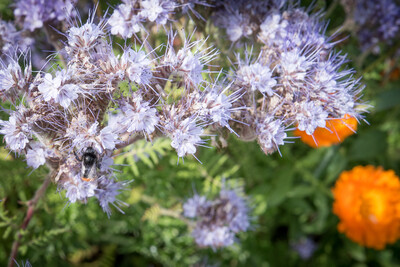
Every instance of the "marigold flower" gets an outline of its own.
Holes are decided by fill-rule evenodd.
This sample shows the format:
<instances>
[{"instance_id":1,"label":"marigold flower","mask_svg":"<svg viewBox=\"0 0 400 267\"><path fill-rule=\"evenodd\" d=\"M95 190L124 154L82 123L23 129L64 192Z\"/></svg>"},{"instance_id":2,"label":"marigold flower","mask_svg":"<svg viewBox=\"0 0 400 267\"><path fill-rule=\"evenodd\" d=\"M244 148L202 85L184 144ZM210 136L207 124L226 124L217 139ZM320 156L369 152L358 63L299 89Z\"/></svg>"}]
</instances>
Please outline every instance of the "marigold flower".
<instances>
[{"instance_id":1,"label":"marigold flower","mask_svg":"<svg viewBox=\"0 0 400 267\"><path fill-rule=\"evenodd\" d=\"M314 131L312 135L309 135L304 131L297 129L294 132L295 135L300 137L302 141L310 146L315 148L320 147L327 147L333 145L338 144L342 142L349 136L355 133L357 129L357 122L356 118L349 116L351 115L346 114L343 118L339 119L326 120L326 128L319 127Z\"/></svg>"},{"instance_id":2,"label":"marigold flower","mask_svg":"<svg viewBox=\"0 0 400 267\"><path fill-rule=\"evenodd\" d=\"M393 170L384 171L382 167L366 166L357 166L351 170L342 172L335 186L332 190L334 196L333 213L337 215L340 219L338 226L338 230L346 235L350 239L364 246L376 249L383 249L386 244L394 243L400 236L400 180L395 174Z\"/></svg>"}]
</instances>

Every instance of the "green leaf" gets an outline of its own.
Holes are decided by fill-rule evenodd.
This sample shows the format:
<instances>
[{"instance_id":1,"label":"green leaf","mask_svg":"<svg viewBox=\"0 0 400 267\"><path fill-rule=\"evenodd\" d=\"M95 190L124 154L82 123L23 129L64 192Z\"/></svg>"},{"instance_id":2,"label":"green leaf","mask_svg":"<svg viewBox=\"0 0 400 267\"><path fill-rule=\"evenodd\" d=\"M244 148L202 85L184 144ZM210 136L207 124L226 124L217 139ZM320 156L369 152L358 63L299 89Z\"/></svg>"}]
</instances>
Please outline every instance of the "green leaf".
<instances>
[{"instance_id":1,"label":"green leaf","mask_svg":"<svg viewBox=\"0 0 400 267\"><path fill-rule=\"evenodd\" d=\"M355 243L350 241L346 241L345 244L345 246L346 250L351 257L359 262L365 262L366 259L365 248Z\"/></svg>"},{"instance_id":2,"label":"green leaf","mask_svg":"<svg viewBox=\"0 0 400 267\"><path fill-rule=\"evenodd\" d=\"M315 189L311 186L300 185L295 187L287 193L287 197L294 198L301 198L307 196L312 195Z\"/></svg>"},{"instance_id":3,"label":"green leaf","mask_svg":"<svg viewBox=\"0 0 400 267\"><path fill-rule=\"evenodd\" d=\"M377 111L383 111L400 105L400 87L397 87L397 88L387 91L380 93L377 97L374 110Z\"/></svg>"},{"instance_id":4,"label":"green leaf","mask_svg":"<svg viewBox=\"0 0 400 267\"><path fill-rule=\"evenodd\" d=\"M372 159L381 158L385 154L387 147L387 137L386 133L378 130L372 129L361 134L357 136L357 138L352 145L349 152L349 157L353 160L368 160Z\"/></svg>"},{"instance_id":5,"label":"green leaf","mask_svg":"<svg viewBox=\"0 0 400 267\"><path fill-rule=\"evenodd\" d=\"M5 230L3 234L3 239L7 239L11 233L13 229L12 226L8 226Z\"/></svg>"},{"instance_id":6,"label":"green leaf","mask_svg":"<svg viewBox=\"0 0 400 267\"><path fill-rule=\"evenodd\" d=\"M283 202L288 195L289 192L292 186L293 180L293 170L288 167L280 170L273 176L275 176L271 182L271 186L267 193L266 194L266 198L269 206L276 206Z\"/></svg>"}]
</instances>

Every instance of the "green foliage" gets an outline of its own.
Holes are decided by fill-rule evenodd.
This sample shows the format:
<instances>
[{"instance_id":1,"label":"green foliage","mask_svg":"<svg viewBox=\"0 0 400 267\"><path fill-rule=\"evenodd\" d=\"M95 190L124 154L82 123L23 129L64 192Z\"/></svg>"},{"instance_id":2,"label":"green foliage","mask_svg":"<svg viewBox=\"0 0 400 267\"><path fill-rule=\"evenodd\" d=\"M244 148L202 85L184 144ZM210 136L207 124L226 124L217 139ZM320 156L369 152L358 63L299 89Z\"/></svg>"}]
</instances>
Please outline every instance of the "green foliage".
<instances>
[{"instance_id":1,"label":"green foliage","mask_svg":"<svg viewBox=\"0 0 400 267\"><path fill-rule=\"evenodd\" d=\"M135 176L139 176L139 170L138 166L136 162L141 161L150 168L154 168L155 165L159 163L159 156L165 156L168 151L171 150L170 141L166 138L161 138L154 140L154 142L149 142L146 140L138 140L133 144L125 148L121 156L117 157L114 164L122 164L126 163L130 166L131 170Z\"/></svg>"}]
</instances>

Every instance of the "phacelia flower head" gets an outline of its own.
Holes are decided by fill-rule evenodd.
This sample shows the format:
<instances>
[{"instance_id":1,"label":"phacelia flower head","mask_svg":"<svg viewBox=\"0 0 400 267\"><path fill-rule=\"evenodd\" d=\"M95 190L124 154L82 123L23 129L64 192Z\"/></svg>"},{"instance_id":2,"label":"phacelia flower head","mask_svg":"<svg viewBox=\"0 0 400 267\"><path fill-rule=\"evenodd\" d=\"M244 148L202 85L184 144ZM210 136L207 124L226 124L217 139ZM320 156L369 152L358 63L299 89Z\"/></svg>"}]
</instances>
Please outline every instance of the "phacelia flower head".
<instances>
[{"instance_id":1,"label":"phacelia flower head","mask_svg":"<svg viewBox=\"0 0 400 267\"><path fill-rule=\"evenodd\" d=\"M175 72L181 76L184 80L186 88L189 88L193 86L199 86L203 81L202 73L210 72L204 69L213 59L215 59L218 53L215 49L206 46L206 40L190 41L194 33L185 39L182 48L177 51L174 47L174 41L176 38L177 33L171 31L168 35L168 41L165 54L162 61L164 65L163 70L170 72Z\"/></svg>"},{"instance_id":2,"label":"phacelia flower head","mask_svg":"<svg viewBox=\"0 0 400 267\"><path fill-rule=\"evenodd\" d=\"M0 55L2 58L15 53L19 50L22 51L26 51L30 46L34 44L34 39L27 36L21 31L17 31L14 24L11 22L7 22L0 19Z\"/></svg>"},{"instance_id":3,"label":"phacelia flower head","mask_svg":"<svg viewBox=\"0 0 400 267\"><path fill-rule=\"evenodd\" d=\"M340 3L345 7L346 12L348 12L347 16L353 19L355 23L354 32L356 32L361 48L366 51L369 50L376 54L380 53L379 42L381 42L390 45L400 37L400 5L398 1L390 0L376 1L358 0L356 1L344 1Z\"/></svg>"},{"instance_id":4,"label":"phacelia flower head","mask_svg":"<svg viewBox=\"0 0 400 267\"><path fill-rule=\"evenodd\" d=\"M131 82L135 82L138 84L147 85L152 77L151 66L151 62L149 58L143 50L136 51L130 48L126 48L120 60L125 63L126 61L126 75Z\"/></svg>"},{"instance_id":5,"label":"phacelia flower head","mask_svg":"<svg viewBox=\"0 0 400 267\"><path fill-rule=\"evenodd\" d=\"M46 164L46 159L49 158L56 156L54 152L50 149L47 148L43 145L38 142L34 143L30 143L30 149L28 149L26 155L26 159L27 165L35 169L42 165Z\"/></svg>"},{"instance_id":6,"label":"phacelia flower head","mask_svg":"<svg viewBox=\"0 0 400 267\"><path fill-rule=\"evenodd\" d=\"M238 63L241 65L236 73L238 81L242 86L251 88L252 91L258 91L271 97L274 93L274 87L277 83L276 79L272 78L272 70L267 66L263 65L258 62L249 65L245 65Z\"/></svg>"},{"instance_id":7,"label":"phacelia flower head","mask_svg":"<svg viewBox=\"0 0 400 267\"><path fill-rule=\"evenodd\" d=\"M304 237L294 242L291 242L291 248L298 253L299 256L304 260L306 260L312 257L316 249L318 248L316 243L311 238L307 237Z\"/></svg>"},{"instance_id":8,"label":"phacelia flower head","mask_svg":"<svg viewBox=\"0 0 400 267\"><path fill-rule=\"evenodd\" d=\"M0 133L4 135L4 139L8 148L13 151L17 152L21 152L32 139L32 124L26 116L25 112L27 112L26 108L21 105L19 110L11 112L10 116L8 121L0 120Z\"/></svg>"},{"instance_id":9,"label":"phacelia flower head","mask_svg":"<svg viewBox=\"0 0 400 267\"><path fill-rule=\"evenodd\" d=\"M236 233L246 231L250 226L248 205L245 199L240 196L236 190L221 189L218 197L211 201L207 200L204 196L200 196L196 194L193 198L188 199L183 205L184 211L184 216L196 219L196 226L192 233L196 243L201 247L210 247L215 248L229 246L233 244Z\"/></svg>"},{"instance_id":10,"label":"phacelia flower head","mask_svg":"<svg viewBox=\"0 0 400 267\"><path fill-rule=\"evenodd\" d=\"M19 63L19 60L26 57L26 54L22 53L19 58L11 57L7 60L7 63L1 60L0 61L0 98L4 100L10 100L14 101L19 94L29 92L29 83L33 81L32 73L32 68L30 62L27 60L24 62L26 65L25 69L22 69Z\"/></svg>"},{"instance_id":11,"label":"phacelia flower head","mask_svg":"<svg viewBox=\"0 0 400 267\"><path fill-rule=\"evenodd\" d=\"M328 112L324 111L322 105L315 105L313 102L309 101L307 102L303 102L299 105L297 113L295 119L298 124L297 128L302 131L305 131L308 135L312 135L315 130L319 127L324 128L326 124L326 120L328 117Z\"/></svg>"},{"instance_id":12,"label":"phacelia flower head","mask_svg":"<svg viewBox=\"0 0 400 267\"><path fill-rule=\"evenodd\" d=\"M134 94L132 98L129 102L122 103L121 108L124 114L124 115L120 120L121 124L120 127L123 126L127 129L125 130L130 133L135 132L143 132L147 134L150 134L155 131L155 128L159 120L157 116L157 110L151 106L148 102L143 101L142 97L138 94Z\"/></svg>"},{"instance_id":13,"label":"phacelia flower head","mask_svg":"<svg viewBox=\"0 0 400 267\"><path fill-rule=\"evenodd\" d=\"M284 141L287 137L286 131L283 121L279 119L275 119L271 117L267 116L259 121L257 124L257 136L258 134L257 140L265 154L270 154L275 151L279 150L279 146L283 145Z\"/></svg>"},{"instance_id":14,"label":"phacelia flower head","mask_svg":"<svg viewBox=\"0 0 400 267\"><path fill-rule=\"evenodd\" d=\"M343 233L350 239L364 246L376 249L383 249L387 244L391 244L400 238L400 181L398 176L396 176L393 170L384 171L382 167L366 166L357 166L351 170L342 172L335 185L332 190L334 197L333 211L339 218L338 230Z\"/></svg>"},{"instance_id":15,"label":"phacelia flower head","mask_svg":"<svg viewBox=\"0 0 400 267\"><path fill-rule=\"evenodd\" d=\"M64 183L63 182L62 188L66 191L65 195L69 202L70 203L74 203L78 201L86 202L88 198L93 197L95 194L95 189L97 188L97 184L96 181L82 181L80 175L78 174L74 174L76 175L70 175L70 179Z\"/></svg>"},{"instance_id":16,"label":"phacelia flower head","mask_svg":"<svg viewBox=\"0 0 400 267\"><path fill-rule=\"evenodd\" d=\"M26 30L33 31L36 29L42 28L45 23L52 21L63 21L67 18L75 15L74 7L77 2L76 0L55 0L51 1L39 0L20 0L16 2L16 7L14 11L14 14L17 20L22 26Z\"/></svg>"},{"instance_id":17,"label":"phacelia flower head","mask_svg":"<svg viewBox=\"0 0 400 267\"><path fill-rule=\"evenodd\" d=\"M128 205L115 197L119 195L126 185L126 182L117 182L112 179L105 176L103 176L98 179L98 186L95 190L95 195L99 202L104 212L106 212L109 217L111 214L110 204L117 208L121 213L125 213L119 208L122 206L126 206Z\"/></svg>"},{"instance_id":18,"label":"phacelia flower head","mask_svg":"<svg viewBox=\"0 0 400 267\"><path fill-rule=\"evenodd\" d=\"M232 132L234 131L229 127L229 122L232 118L232 113L236 111L241 109L241 107L233 107L233 103L238 100L241 96L241 92L237 91L229 95L225 95L229 90L231 85L224 86L224 83L219 83L215 82L214 84L208 85L201 91L196 91L190 94L187 99L188 107L194 114L198 115L201 120L208 124L212 124L216 123L220 126L228 128Z\"/></svg>"},{"instance_id":19,"label":"phacelia flower head","mask_svg":"<svg viewBox=\"0 0 400 267\"><path fill-rule=\"evenodd\" d=\"M187 155L194 155L197 149L196 147L204 143L201 137L203 133L203 129L197 124L196 119L192 118L187 118L182 121L175 121L174 125L176 125L175 129L170 132L172 141L171 146L177 151L178 157L183 157ZM170 127L173 127L171 123Z\"/></svg>"},{"instance_id":20,"label":"phacelia flower head","mask_svg":"<svg viewBox=\"0 0 400 267\"><path fill-rule=\"evenodd\" d=\"M251 39L255 34L259 32L262 23L266 15L281 7L286 2L285 0L271 1L257 1L253 0L243 1L235 1L224 0L220 1L215 1L215 8L216 12L212 18L215 25L225 29L228 37L231 42L237 42L244 38Z\"/></svg>"},{"instance_id":21,"label":"phacelia flower head","mask_svg":"<svg viewBox=\"0 0 400 267\"><path fill-rule=\"evenodd\" d=\"M325 35L326 24L321 19L321 13L310 14L305 10L295 5L278 5L280 7L265 13L258 38L262 45L261 51L255 60L251 60L253 49L245 49L244 55L237 54L237 68L231 69L233 83L232 90L241 90L247 92L240 97L236 103L244 104L246 108L234 113L231 128L244 140L252 140L257 139L264 152L268 154L278 150L278 145L282 144L285 137L284 131L293 125L308 135L312 135L317 128L328 128L331 120L342 118L346 115L354 118L358 121L363 118L362 113L366 112L366 105L360 101L361 94L364 87L360 82L360 78L354 78L354 70L343 67L347 61L346 56L333 50L334 43L331 38Z\"/></svg>"},{"instance_id":22,"label":"phacelia flower head","mask_svg":"<svg viewBox=\"0 0 400 267\"><path fill-rule=\"evenodd\" d=\"M38 90L42 93L43 99L46 101L54 100L55 102L60 104L62 107L67 108L74 100L78 98L78 94L81 90L80 87L73 82L67 82L72 79L71 74L64 70L62 70L57 72L54 79L50 73L46 73L43 79L43 82L38 86Z\"/></svg>"},{"instance_id":23,"label":"phacelia flower head","mask_svg":"<svg viewBox=\"0 0 400 267\"><path fill-rule=\"evenodd\" d=\"M169 17L170 13L172 13L175 7L175 2L170 0L143 0L145 1L141 1L141 10L139 13L140 16L152 22L156 22L158 24L164 25L167 21Z\"/></svg>"},{"instance_id":24,"label":"phacelia flower head","mask_svg":"<svg viewBox=\"0 0 400 267\"><path fill-rule=\"evenodd\" d=\"M118 35L125 39L132 37L132 36L143 28L143 24L150 23L154 23L158 25L164 25L169 21L175 20L174 16L178 8L182 10L182 13L187 13L190 9L197 17L201 17L199 13L192 8L196 5L210 6L207 2L202 0L182 0L178 1L172 0L122 0L123 3L116 7L108 21L111 28L111 34Z\"/></svg>"}]
</instances>

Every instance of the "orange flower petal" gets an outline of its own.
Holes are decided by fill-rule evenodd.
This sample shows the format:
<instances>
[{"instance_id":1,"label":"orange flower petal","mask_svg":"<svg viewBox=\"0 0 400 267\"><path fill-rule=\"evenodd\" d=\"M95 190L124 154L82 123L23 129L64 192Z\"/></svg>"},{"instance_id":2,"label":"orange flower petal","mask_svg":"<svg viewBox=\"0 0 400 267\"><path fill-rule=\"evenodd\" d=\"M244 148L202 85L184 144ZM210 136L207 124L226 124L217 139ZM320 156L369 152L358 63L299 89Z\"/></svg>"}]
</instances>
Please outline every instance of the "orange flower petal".
<instances>
[{"instance_id":1,"label":"orange flower petal","mask_svg":"<svg viewBox=\"0 0 400 267\"><path fill-rule=\"evenodd\" d=\"M301 137L302 141L310 146L315 148L320 147L325 147L341 143L344 139L353 134L357 129L357 120L353 117L346 114L344 117L345 118L328 120L326 123L326 128L319 127L314 131L313 135L308 135L305 131L301 131L297 129L294 132L295 135Z\"/></svg>"},{"instance_id":2,"label":"orange flower petal","mask_svg":"<svg viewBox=\"0 0 400 267\"><path fill-rule=\"evenodd\" d=\"M386 244L393 243L400 238L400 180L392 170L384 171L381 167L367 166L357 166L351 170L342 172L335 185L332 191L334 196L333 213L337 215L340 219L338 230L343 233L350 239L364 246L376 249L383 249Z\"/></svg>"}]
</instances>

